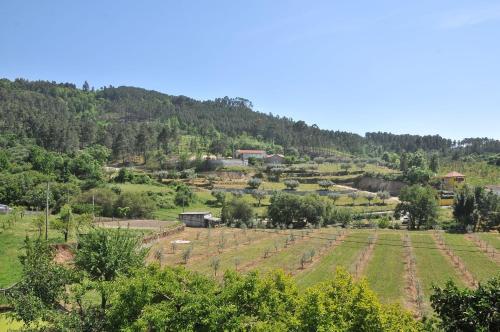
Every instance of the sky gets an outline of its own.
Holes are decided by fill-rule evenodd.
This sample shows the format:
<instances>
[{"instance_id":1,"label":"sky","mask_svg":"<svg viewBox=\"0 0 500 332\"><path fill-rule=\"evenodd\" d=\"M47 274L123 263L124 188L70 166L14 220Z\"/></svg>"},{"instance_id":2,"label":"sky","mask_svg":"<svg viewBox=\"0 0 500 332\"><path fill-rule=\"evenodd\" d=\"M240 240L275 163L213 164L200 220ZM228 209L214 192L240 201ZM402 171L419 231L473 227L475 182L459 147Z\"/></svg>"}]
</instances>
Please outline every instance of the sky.
<instances>
[{"instance_id":1,"label":"sky","mask_svg":"<svg viewBox=\"0 0 500 332\"><path fill-rule=\"evenodd\" d=\"M249 0L205 1L112 1L0 0L0 77L70 82L81 86L86 79L93 87L129 85L206 100L224 96L249 98L257 111L285 116L327 129L357 132L386 131L396 133L435 134L454 139L469 137L489 137L500 139L500 1L423 0L415 1L385 0L313 1Z\"/></svg>"}]
</instances>

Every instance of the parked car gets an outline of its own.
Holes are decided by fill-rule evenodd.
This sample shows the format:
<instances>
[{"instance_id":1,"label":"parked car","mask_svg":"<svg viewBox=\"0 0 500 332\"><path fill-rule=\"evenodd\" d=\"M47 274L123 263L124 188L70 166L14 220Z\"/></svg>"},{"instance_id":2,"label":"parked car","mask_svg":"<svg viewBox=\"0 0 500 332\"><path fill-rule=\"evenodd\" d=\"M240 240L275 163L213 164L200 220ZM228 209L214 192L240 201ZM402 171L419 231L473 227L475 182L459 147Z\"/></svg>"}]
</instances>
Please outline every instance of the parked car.
<instances>
[{"instance_id":1,"label":"parked car","mask_svg":"<svg viewBox=\"0 0 500 332\"><path fill-rule=\"evenodd\" d=\"M11 211L11 207L10 209L7 205L1 204L0 205L0 214L6 214L10 212Z\"/></svg>"}]
</instances>

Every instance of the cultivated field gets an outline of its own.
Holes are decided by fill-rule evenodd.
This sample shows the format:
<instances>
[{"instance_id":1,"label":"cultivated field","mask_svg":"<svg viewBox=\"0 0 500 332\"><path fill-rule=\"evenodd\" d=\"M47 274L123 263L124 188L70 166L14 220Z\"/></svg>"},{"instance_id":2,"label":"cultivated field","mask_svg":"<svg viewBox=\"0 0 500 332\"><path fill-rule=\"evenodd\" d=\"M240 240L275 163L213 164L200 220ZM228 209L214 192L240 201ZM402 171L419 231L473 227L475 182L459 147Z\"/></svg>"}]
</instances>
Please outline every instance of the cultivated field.
<instances>
[{"instance_id":1,"label":"cultivated field","mask_svg":"<svg viewBox=\"0 0 500 332\"><path fill-rule=\"evenodd\" d=\"M337 267L345 268L358 278L366 278L372 288L385 303L399 303L420 314L430 311L429 298L433 284L442 286L450 279L463 286L472 286L472 282L484 280L500 272L498 258L482 250L478 244L462 234L435 234L431 232L412 232L396 230L364 230L333 228L301 230L237 229L224 228L200 229L188 228L183 232L163 239L151 248L149 261L161 261L161 265L184 265L189 269L220 278L226 269L235 269L241 272L258 270L263 272L275 269L282 269L294 277L301 289L330 278ZM493 244L500 240L499 234L480 234ZM186 240L190 243L171 244L176 240ZM440 242L443 237L447 250L443 248Z\"/></svg>"}]
</instances>

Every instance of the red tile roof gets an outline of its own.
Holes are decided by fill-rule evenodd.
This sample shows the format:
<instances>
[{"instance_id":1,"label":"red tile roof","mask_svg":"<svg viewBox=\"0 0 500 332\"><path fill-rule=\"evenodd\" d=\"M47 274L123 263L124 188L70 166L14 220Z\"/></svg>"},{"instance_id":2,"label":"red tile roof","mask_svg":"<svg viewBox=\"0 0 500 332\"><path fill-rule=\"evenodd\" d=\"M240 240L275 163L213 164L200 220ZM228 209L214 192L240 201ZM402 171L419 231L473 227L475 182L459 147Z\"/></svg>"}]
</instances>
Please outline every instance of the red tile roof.
<instances>
[{"instance_id":1,"label":"red tile roof","mask_svg":"<svg viewBox=\"0 0 500 332\"><path fill-rule=\"evenodd\" d=\"M236 152L240 154L263 154L266 152L262 150L237 150Z\"/></svg>"},{"instance_id":2,"label":"red tile roof","mask_svg":"<svg viewBox=\"0 0 500 332\"><path fill-rule=\"evenodd\" d=\"M462 174L455 171L451 172L445 175L444 178L451 178L460 177L464 177L466 176Z\"/></svg>"}]
</instances>

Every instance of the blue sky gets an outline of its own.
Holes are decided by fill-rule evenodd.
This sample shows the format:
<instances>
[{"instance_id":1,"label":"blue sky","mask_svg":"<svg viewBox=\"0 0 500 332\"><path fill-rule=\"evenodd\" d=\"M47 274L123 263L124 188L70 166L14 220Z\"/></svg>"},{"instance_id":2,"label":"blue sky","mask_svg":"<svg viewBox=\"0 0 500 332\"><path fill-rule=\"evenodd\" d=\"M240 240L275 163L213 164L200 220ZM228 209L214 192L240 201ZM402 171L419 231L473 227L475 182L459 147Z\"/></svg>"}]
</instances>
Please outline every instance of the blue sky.
<instances>
[{"instance_id":1,"label":"blue sky","mask_svg":"<svg viewBox=\"0 0 500 332\"><path fill-rule=\"evenodd\" d=\"M421 0L417 1L237 1L26 1L2 0L0 4L0 76L12 79L19 77L71 82L81 85L85 79L96 88L105 85L132 85L174 94L182 94L200 99L210 99L223 96L244 97L253 101L256 110L300 119L323 128L364 133L368 131L388 131L398 133L437 134L452 138L478 136L500 138L500 1Z\"/></svg>"}]
</instances>

